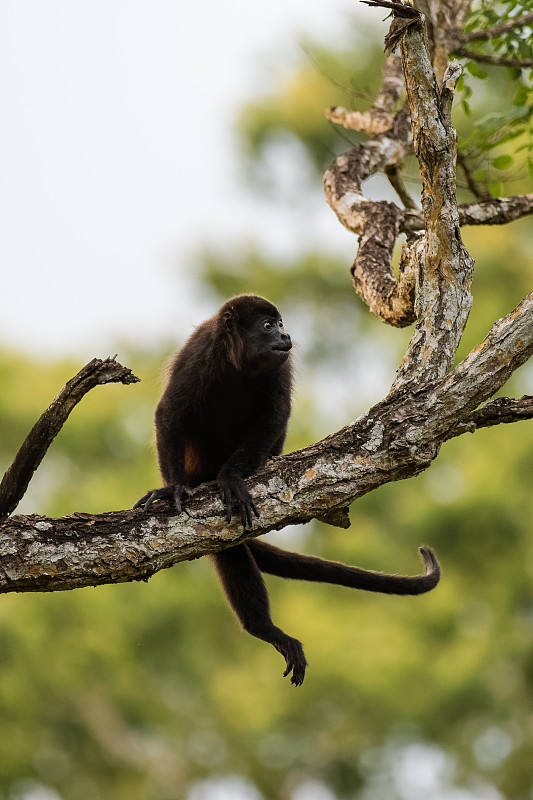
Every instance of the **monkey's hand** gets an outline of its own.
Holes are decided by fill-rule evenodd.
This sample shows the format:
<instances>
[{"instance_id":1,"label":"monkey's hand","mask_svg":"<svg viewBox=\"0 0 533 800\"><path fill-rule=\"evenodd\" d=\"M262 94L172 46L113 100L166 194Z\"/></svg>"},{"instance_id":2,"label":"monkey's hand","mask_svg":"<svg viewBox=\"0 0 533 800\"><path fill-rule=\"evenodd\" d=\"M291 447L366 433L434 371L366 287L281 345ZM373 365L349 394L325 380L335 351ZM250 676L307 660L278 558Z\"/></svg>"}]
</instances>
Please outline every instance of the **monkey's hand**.
<instances>
[{"instance_id":1,"label":"monkey's hand","mask_svg":"<svg viewBox=\"0 0 533 800\"><path fill-rule=\"evenodd\" d=\"M286 660L286 669L283 674L284 677L291 675L291 683L296 686L302 685L305 676L306 668L308 664L306 660L301 642L291 637L287 637L283 647L278 648Z\"/></svg>"},{"instance_id":2,"label":"monkey's hand","mask_svg":"<svg viewBox=\"0 0 533 800\"><path fill-rule=\"evenodd\" d=\"M191 496L192 492L188 486L181 484L176 485L149 491L136 502L133 508L142 508L146 511L149 511L153 503L157 500L169 500L173 503L178 512L182 512L182 495Z\"/></svg>"},{"instance_id":3,"label":"monkey's hand","mask_svg":"<svg viewBox=\"0 0 533 800\"><path fill-rule=\"evenodd\" d=\"M238 512L240 516L244 530L252 527L252 515L259 519L259 513L247 488L241 476L233 472L226 472L222 470L218 473L217 482L220 496L226 508L226 520L231 523L232 516Z\"/></svg>"}]
</instances>

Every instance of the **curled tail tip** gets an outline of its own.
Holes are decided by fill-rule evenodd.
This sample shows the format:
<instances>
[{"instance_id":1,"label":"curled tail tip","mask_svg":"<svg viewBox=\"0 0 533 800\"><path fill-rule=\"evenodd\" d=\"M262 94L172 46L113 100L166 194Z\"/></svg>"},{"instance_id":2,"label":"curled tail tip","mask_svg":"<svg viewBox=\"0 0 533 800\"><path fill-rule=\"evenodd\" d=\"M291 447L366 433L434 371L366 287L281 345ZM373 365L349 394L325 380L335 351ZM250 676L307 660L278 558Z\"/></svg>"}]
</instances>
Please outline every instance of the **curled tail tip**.
<instances>
[{"instance_id":1,"label":"curled tail tip","mask_svg":"<svg viewBox=\"0 0 533 800\"><path fill-rule=\"evenodd\" d=\"M432 548L426 545L419 547L419 551L423 558L426 569L426 576L432 575L435 579L434 586L438 583L441 573L439 562Z\"/></svg>"}]
</instances>

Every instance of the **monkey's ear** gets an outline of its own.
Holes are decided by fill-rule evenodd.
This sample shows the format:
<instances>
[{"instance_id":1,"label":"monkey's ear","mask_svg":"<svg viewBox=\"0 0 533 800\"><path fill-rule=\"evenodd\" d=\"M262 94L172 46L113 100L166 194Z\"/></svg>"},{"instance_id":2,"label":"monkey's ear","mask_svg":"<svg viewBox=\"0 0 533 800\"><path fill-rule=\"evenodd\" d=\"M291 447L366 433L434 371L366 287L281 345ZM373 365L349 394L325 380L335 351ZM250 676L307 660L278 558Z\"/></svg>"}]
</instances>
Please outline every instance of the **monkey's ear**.
<instances>
[{"instance_id":1,"label":"monkey's ear","mask_svg":"<svg viewBox=\"0 0 533 800\"><path fill-rule=\"evenodd\" d=\"M223 312L222 317L222 324L225 329L229 331L235 329L237 322L237 316L234 308L230 306L226 308Z\"/></svg>"}]
</instances>

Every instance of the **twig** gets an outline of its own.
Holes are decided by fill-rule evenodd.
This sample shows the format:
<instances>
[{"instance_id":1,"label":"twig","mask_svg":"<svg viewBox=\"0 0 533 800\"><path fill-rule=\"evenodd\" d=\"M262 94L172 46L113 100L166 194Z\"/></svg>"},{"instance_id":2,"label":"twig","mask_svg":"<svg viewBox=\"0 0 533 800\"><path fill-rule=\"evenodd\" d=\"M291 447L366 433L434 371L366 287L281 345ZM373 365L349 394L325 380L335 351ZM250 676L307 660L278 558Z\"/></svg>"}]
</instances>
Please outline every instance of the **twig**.
<instances>
[{"instance_id":1,"label":"twig","mask_svg":"<svg viewBox=\"0 0 533 800\"><path fill-rule=\"evenodd\" d=\"M490 193L475 180L464 155L459 151L457 155L457 160L463 172L469 189L478 200L486 200L491 198Z\"/></svg>"},{"instance_id":2,"label":"twig","mask_svg":"<svg viewBox=\"0 0 533 800\"><path fill-rule=\"evenodd\" d=\"M499 36L511 30L528 25L533 24L533 12L517 18L505 21L491 28L463 33L458 31L458 37L461 42L466 42L478 40L489 40Z\"/></svg>"},{"instance_id":3,"label":"twig","mask_svg":"<svg viewBox=\"0 0 533 800\"><path fill-rule=\"evenodd\" d=\"M396 192L406 210L412 210L417 211L419 210L417 205L409 193L408 193L397 165L387 165L384 171L392 187Z\"/></svg>"},{"instance_id":4,"label":"twig","mask_svg":"<svg viewBox=\"0 0 533 800\"><path fill-rule=\"evenodd\" d=\"M454 55L472 60L481 63L497 66L514 66L524 68L533 67L533 58L501 57L478 53L465 48L459 47L452 50Z\"/></svg>"}]
</instances>

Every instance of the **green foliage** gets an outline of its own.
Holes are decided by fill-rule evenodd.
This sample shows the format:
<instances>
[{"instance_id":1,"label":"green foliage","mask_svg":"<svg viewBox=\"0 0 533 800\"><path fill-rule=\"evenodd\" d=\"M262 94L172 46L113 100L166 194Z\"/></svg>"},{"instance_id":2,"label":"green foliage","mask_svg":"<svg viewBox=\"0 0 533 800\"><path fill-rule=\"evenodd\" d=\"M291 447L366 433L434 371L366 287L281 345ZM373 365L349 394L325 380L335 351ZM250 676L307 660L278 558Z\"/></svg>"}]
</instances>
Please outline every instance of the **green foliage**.
<instances>
[{"instance_id":1,"label":"green foliage","mask_svg":"<svg viewBox=\"0 0 533 800\"><path fill-rule=\"evenodd\" d=\"M474 165L479 164L476 179L490 187L492 194L496 196L502 192L503 188L499 178L495 179L493 170L509 170L505 180L511 181L524 160L529 172L533 176L533 133L532 126L533 104L533 72L530 67L523 68L511 65L504 69L472 60L465 59L466 71L460 79L458 86L461 107L469 122L460 126L459 148ZM472 52L498 59L510 60L515 59L532 61L533 55L533 26L530 24L507 31L486 41L478 40L467 42L466 49ZM529 0L509 0L497 3L481 0L475 7L466 27L467 32L487 30L533 11L533 3ZM498 97L498 109L480 117L471 106L471 98L480 96L482 105L485 92L491 97ZM470 77L487 83L484 92L479 92L479 87L471 84ZM504 154L500 148L512 142L511 148L507 147ZM480 103L476 104L478 111Z\"/></svg>"}]
</instances>

